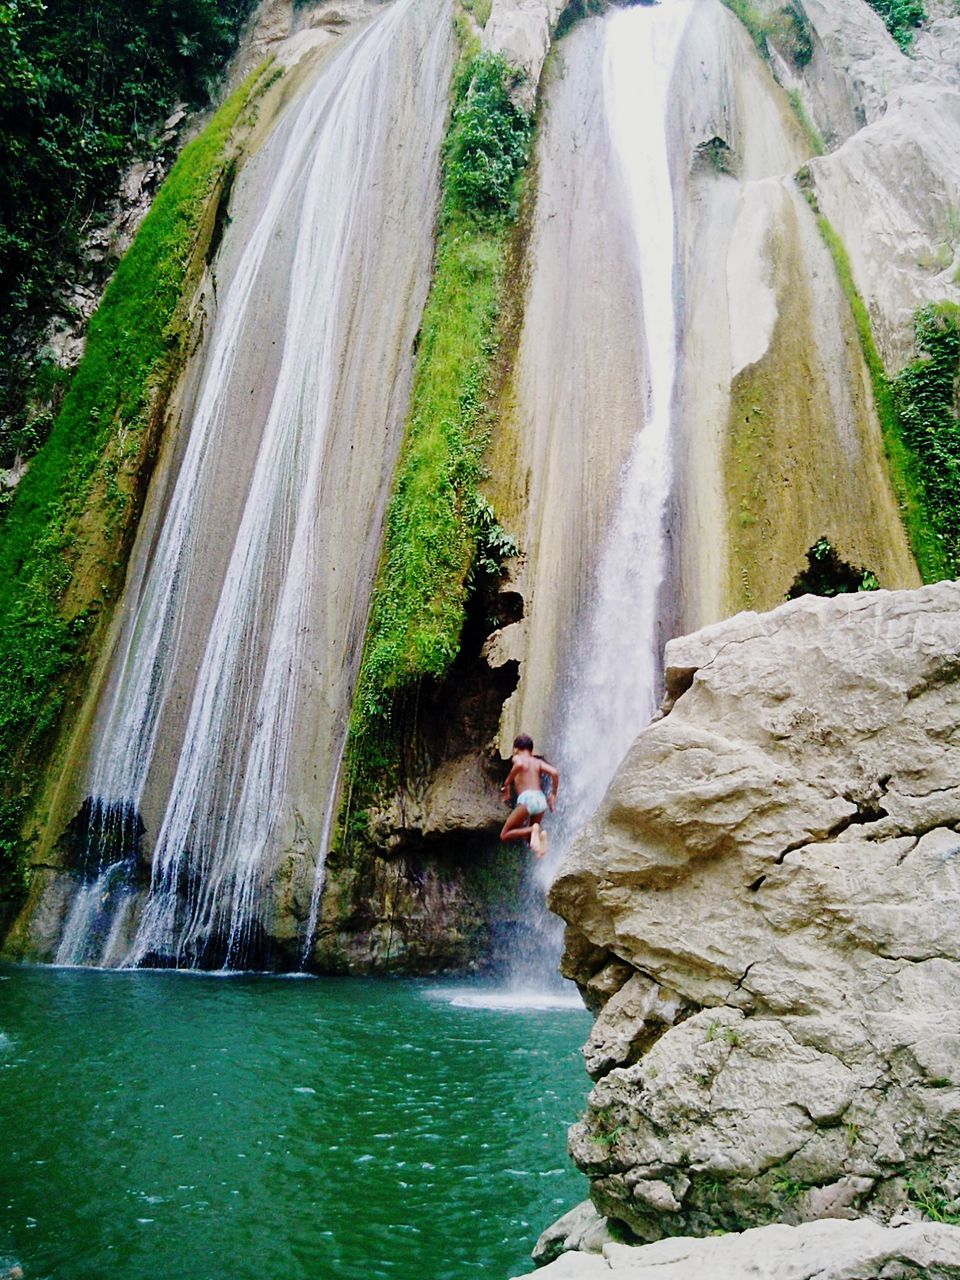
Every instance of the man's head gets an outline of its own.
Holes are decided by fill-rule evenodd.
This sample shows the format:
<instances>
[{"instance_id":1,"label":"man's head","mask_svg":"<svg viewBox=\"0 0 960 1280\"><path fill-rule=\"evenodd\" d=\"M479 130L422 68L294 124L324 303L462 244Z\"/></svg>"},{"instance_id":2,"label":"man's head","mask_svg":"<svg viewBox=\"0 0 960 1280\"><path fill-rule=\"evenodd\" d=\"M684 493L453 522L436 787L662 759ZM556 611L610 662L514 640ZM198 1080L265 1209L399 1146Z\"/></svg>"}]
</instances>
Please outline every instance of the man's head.
<instances>
[{"instance_id":1,"label":"man's head","mask_svg":"<svg viewBox=\"0 0 960 1280\"><path fill-rule=\"evenodd\" d=\"M532 738L524 733L515 738L513 745L515 751L522 751L524 750L532 752L534 744Z\"/></svg>"}]
</instances>

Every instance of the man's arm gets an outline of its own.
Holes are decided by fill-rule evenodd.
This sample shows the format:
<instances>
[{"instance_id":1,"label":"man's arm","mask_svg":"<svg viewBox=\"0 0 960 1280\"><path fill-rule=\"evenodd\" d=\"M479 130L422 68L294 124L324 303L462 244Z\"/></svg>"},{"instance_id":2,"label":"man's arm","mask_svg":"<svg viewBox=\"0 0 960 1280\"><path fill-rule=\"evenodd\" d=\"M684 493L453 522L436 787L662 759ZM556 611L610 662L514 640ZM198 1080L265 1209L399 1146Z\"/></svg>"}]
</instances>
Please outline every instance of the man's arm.
<instances>
[{"instance_id":1,"label":"man's arm","mask_svg":"<svg viewBox=\"0 0 960 1280\"><path fill-rule=\"evenodd\" d=\"M551 765L541 759L539 765L540 772L548 775L552 779L553 785L550 793L547 797L547 803L552 813L555 809L555 805L559 789L559 781L560 775L558 769Z\"/></svg>"},{"instance_id":2,"label":"man's arm","mask_svg":"<svg viewBox=\"0 0 960 1280\"><path fill-rule=\"evenodd\" d=\"M514 763L501 789L502 793L502 797L505 803L510 803L510 795L511 785L520 767Z\"/></svg>"}]
</instances>

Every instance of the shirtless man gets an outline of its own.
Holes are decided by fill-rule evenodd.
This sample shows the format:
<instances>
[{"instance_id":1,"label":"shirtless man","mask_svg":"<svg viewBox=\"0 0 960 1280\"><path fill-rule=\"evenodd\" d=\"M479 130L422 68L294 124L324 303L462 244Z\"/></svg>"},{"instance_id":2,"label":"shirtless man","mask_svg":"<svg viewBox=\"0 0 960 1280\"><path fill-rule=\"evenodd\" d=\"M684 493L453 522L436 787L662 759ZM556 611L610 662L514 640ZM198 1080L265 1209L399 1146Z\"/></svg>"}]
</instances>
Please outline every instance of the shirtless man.
<instances>
[{"instance_id":1,"label":"shirtless man","mask_svg":"<svg viewBox=\"0 0 960 1280\"><path fill-rule=\"evenodd\" d=\"M526 839L537 858L543 858L548 851L547 835L541 824L540 819L548 807L554 811L559 785L559 772L555 767L533 754L533 741L528 735L521 735L515 738L511 769L502 787L503 802L510 804L511 788L515 787L518 794L517 803L501 830L500 837L504 841ZM542 790L541 774L547 774L553 781L551 793L548 797Z\"/></svg>"}]
</instances>

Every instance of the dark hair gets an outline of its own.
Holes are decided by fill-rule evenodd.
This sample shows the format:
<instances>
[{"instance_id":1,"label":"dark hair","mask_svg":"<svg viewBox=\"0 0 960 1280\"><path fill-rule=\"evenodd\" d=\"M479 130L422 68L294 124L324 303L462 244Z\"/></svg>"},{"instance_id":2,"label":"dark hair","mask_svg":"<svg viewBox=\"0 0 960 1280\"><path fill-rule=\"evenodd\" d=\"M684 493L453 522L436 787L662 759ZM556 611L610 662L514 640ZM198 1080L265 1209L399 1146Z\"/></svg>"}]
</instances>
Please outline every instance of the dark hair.
<instances>
[{"instance_id":1,"label":"dark hair","mask_svg":"<svg viewBox=\"0 0 960 1280\"><path fill-rule=\"evenodd\" d=\"M532 751L534 746L532 738L524 733L515 738L513 745L515 749Z\"/></svg>"}]
</instances>

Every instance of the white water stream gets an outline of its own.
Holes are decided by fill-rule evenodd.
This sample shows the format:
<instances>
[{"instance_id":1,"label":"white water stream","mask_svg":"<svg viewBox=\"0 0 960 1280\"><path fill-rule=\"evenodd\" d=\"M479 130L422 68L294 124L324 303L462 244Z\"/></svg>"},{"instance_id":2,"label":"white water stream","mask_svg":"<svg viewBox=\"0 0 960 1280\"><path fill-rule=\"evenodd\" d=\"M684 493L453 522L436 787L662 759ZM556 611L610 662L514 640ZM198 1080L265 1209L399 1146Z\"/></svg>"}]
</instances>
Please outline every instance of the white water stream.
<instances>
[{"instance_id":1,"label":"white water stream","mask_svg":"<svg viewBox=\"0 0 960 1280\"><path fill-rule=\"evenodd\" d=\"M310 632L331 633L344 646L358 623L351 615L333 616L336 590L322 590L330 552L320 537L325 505L343 498L325 490L325 462L339 414L340 450L353 450L351 412L366 407L385 452L396 446L383 432L402 419L401 386L344 389L371 325L364 308L378 306L387 290L418 312L422 299L401 269L395 278L371 278L387 220L410 221L407 259L416 257L415 237L429 244L438 145L446 110L451 38L444 5L436 0L399 0L335 55L276 131L270 145L280 149L260 216L245 242L218 308L199 396L176 481L121 641L109 704L101 709L90 781L92 834L116 827L118 813L135 822L167 725L168 705L191 660L186 645L190 592L203 590L209 514L240 380L246 376L239 353L261 321L265 272L276 249L290 256L281 352L243 507L206 639L199 651L168 796L154 844L151 887L125 962L199 963L213 943L229 967L240 965L260 923L267 877L275 870L281 823L291 824L288 785L291 749L304 716L302 689L323 680ZM336 770L346 728L346 707L336 705L323 732L331 775L317 777L319 820L307 841L315 868L312 900L315 913L335 794ZM90 959L90 944L80 936L109 868L105 841L100 880L80 893L63 942L64 960ZM386 174L405 150L411 161L403 180L423 192L414 208L392 206ZM364 495L374 519L377 499ZM337 702L328 688L320 701Z\"/></svg>"},{"instance_id":2,"label":"white water stream","mask_svg":"<svg viewBox=\"0 0 960 1280\"><path fill-rule=\"evenodd\" d=\"M671 72L694 0L662 0L658 5L620 11L607 18L604 69L604 110L619 164L623 190L610 196L624 199L630 209L637 281L645 324L648 407L629 457L562 694L561 733L555 756L564 781L556 821L551 823L551 854L538 868L540 900L576 832L594 812L628 748L656 711L660 692L662 599L668 558L666 515L672 484L671 429L677 361L677 307L675 295L675 216L668 147L668 109ZM519 987L540 982L556 968L559 922L541 908L541 955L517 968L513 981Z\"/></svg>"},{"instance_id":3,"label":"white water stream","mask_svg":"<svg viewBox=\"0 0 960 1280\"><path fill-rule=\"evenodd\" d=\"M572 833L596 808L629 746L655 712L659 697L661 596L667 565L666 510L672 486L671 427L677 358L677 310L675 298L675 218L667 136L670 79L678 46L692 9L692 0L662 0L658 5L617 12L608 19L603 99L632 217L647 345L648 413L625 470L619 501L597 570L593 595L565 693L564 725L558 755L567 777L562 830Z\"/></svg>"}]
</instances>

